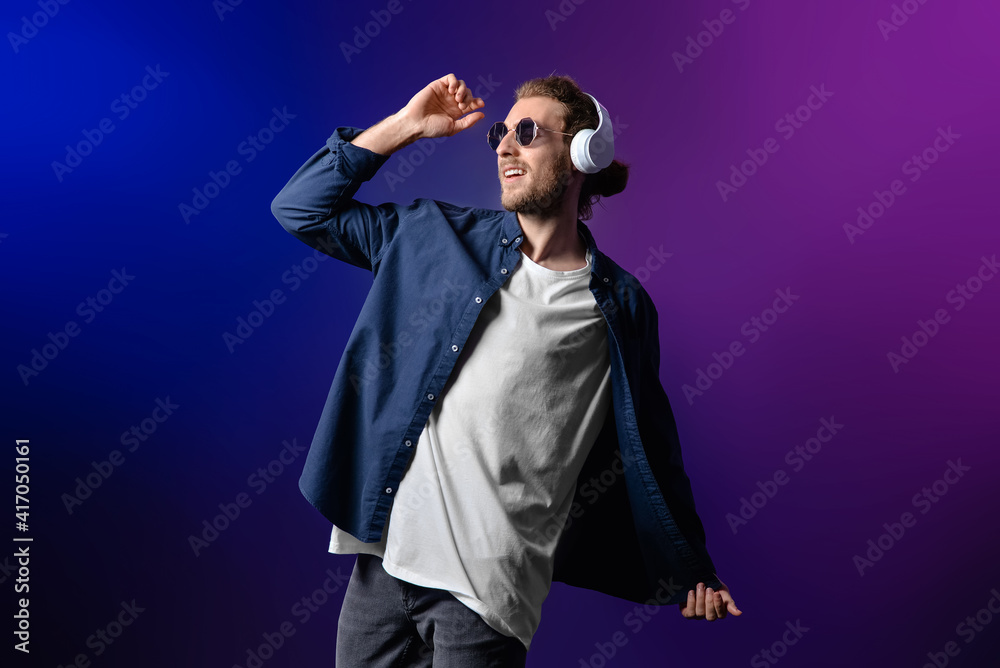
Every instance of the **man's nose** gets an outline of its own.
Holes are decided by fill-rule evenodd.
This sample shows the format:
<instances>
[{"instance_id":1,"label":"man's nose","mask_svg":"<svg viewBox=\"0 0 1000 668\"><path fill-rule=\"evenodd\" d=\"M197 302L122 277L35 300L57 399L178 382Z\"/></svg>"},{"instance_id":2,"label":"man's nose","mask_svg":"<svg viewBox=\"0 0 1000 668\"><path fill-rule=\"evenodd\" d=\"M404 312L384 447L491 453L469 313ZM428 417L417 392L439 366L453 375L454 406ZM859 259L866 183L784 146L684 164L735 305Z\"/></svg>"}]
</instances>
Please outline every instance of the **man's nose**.
<instances>
[{"instance_id":1,"label":"man's nose","mask_svg":"<svg viewBox=\"0 0 1000 668\"><path fill-rule=\"evenodd\" d=\"M520 147L516 142L514 136L514 132L508 131L501 140L496 149L498 156L515 155L519 152Z\"/></svg>"}]
</instances>

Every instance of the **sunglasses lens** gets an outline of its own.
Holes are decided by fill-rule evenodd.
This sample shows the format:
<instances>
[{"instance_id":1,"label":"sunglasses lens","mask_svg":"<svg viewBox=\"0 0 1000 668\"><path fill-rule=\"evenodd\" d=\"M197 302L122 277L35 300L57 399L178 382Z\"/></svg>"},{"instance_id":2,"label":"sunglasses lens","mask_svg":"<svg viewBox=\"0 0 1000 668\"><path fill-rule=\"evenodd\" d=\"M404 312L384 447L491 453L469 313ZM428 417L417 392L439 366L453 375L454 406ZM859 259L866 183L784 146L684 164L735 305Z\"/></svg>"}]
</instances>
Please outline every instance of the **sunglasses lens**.
<instances>
[{"instance_id":1,"label":"sunglasses lens","mask_svg":"<svg viewBox=\"0 0 1000 668\"><path fill-rule=\"evenodd\" d=\"M504 137L507 133L507 128L502 122L498 122L493 125L488 133L488 143L491 149L495 151Z\"/></svg>"},{"instance_id":2,"label":"sunglasses lens","mask_svg":"<svg viewBox=\"0 0 1000 668\"><path fill-rule=\"evenodd\" d=\"M536 125L534 121L528 117L518 122L514 129L515 139L520 146L528 146L532 141L536 135ZM496 150L502 140L508 132L506 127L503 122L497 122L491 128L488 133L488 143L492 150Z\"/></svg>"},{"instance_id":3,"label":"sunglasses lens","mask_svg":"<svg viewBox=\"0 0 1000 668\"><path fill-rule=\"evenodd\" d=\"M524 118L516 125L516 135L517 143L522 147L527 146L531 143L535 136L536 132L536 126L533 120L529 118Z\"/></svg>"}]
</instances>

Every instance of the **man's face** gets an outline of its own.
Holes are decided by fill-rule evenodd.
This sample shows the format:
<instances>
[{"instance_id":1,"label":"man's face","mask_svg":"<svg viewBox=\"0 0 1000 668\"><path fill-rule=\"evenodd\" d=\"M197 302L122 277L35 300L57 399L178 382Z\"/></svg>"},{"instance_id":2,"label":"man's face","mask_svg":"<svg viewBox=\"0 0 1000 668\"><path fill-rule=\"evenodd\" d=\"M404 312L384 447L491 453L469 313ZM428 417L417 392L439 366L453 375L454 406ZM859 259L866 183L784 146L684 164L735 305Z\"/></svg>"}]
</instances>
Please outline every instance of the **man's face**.
<instances>
[{"instance_id":1,"label":"man's face","mask_svg":"<svg viewBox=\"0 0 1000 668\"><path fill-rule=\"evenodd\" d=\"M574 173L564 135L539 129L536 138L525 148L518 145L512 132L508 132L496 149L498 157L498 174L501 184L501 203L506 210L543 215L559 209L567 192ZM517 101L511 109L504 122L509 131L523 118L532 118L539 127L565 132L562 105L554 99L545 97L528 97ZM524 175L504 175L512 168L524 169Z\"/></svg>"}]
</instances>

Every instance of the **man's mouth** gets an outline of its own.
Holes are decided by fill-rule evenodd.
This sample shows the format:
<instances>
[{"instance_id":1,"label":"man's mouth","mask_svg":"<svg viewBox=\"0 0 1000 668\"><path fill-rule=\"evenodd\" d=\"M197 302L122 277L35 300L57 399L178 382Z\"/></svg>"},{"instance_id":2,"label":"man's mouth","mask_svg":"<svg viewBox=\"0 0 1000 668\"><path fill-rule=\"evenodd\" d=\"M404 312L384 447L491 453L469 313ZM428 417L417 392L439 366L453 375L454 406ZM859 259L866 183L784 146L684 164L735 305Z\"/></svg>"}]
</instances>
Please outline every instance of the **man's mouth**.
<instances>
[{"instance_id":1,"label":"man's mouth","mask_svg":"<svg viewBox=\"0 0 1000 668\"><path fill-rule=\"evenodd\" d=\"M524 169L515 167L504 169L503 174L503 178L504 182L510 182L518 179L527 173Z\"/></svg>"}]
</instances>

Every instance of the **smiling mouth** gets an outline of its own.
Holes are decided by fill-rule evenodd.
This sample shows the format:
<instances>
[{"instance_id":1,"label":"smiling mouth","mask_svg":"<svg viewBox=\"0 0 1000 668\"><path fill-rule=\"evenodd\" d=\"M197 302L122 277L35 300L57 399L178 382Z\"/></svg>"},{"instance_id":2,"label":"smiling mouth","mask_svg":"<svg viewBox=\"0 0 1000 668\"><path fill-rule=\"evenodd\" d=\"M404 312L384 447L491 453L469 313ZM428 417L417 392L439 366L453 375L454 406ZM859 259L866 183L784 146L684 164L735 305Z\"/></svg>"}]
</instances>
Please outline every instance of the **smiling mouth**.
<instances>
[{"instance_id":1,"label":"smiling mouth","mask_svg":"<svg viewBox=\"0 0 1000 668\"><path fill-rule=\"evenodd\" d=\"M510 182L515 181L525 175L525 170L518 168L509 168L504 171L502 177L502 182Z\"/></svg>"}]
</instances>

